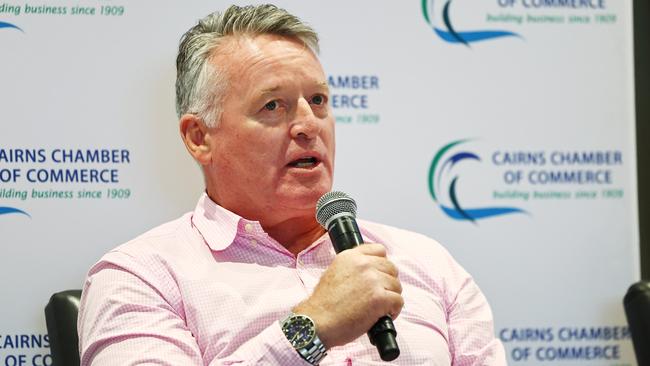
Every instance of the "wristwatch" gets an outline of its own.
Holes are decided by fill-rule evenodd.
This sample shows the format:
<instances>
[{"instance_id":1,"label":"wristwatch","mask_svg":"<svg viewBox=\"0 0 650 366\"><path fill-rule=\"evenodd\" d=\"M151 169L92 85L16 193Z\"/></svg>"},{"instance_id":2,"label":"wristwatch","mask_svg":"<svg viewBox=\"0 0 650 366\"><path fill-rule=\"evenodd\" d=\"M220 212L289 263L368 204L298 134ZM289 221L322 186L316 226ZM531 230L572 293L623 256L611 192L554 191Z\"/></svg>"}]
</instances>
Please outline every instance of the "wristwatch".
<instances>
[{"instance_id":1,"label":"wristwatch","mask_svg":"<svg viewBox=\"0 0 650 366\"><path fill-rule=\"evenodd\" d=\"M326 356L326 351L323 344L316 334L316 329L315 324L311 318L305 315L291 313L281 323L282 330L285 335L292 345L301 356L304 359L312 365L318 365L321 360Z\"/></svg>"}]
</instances>

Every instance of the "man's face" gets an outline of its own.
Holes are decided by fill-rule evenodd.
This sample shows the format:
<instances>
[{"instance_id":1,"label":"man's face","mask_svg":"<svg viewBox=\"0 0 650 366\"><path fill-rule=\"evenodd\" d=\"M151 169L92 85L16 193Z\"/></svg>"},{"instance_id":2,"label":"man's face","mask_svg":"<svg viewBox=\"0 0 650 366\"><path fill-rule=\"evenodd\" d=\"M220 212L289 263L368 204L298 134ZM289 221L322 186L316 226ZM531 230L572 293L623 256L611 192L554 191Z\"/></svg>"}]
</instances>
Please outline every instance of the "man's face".
<instances>
[{"instance_id":1,"label":"man's face","mask_svg":"<svg viewBox=\"0 0 650 366\"><path fill-rule=\"evenodd\" d=\"M320 196L331 189L333 177L334 149L334 119L328 105L329 93L325 75L316 56L300 42L277 36L263 35L253 38L241 37L227 40L214 60L228 75L228 88L222 104L222 115L217 127L209 131L212 160L205 170L209 177L208 194L222 206L245 217L271 225L295 216L313 215L315 203Z\"/></svg>"}]
</instances>

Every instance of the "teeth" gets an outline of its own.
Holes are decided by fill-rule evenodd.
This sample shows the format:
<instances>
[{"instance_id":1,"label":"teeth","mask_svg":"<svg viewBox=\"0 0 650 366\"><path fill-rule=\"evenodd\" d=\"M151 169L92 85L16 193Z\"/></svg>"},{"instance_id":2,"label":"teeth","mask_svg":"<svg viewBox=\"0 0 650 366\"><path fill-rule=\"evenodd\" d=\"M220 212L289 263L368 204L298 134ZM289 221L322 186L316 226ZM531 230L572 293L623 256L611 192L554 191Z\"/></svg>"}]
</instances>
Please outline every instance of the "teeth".
<instances>
[{"instance_id":1,"label":"teeth","mask_svg":"<svg viewBox=\"0 0 650 366\"><path fill-rule=\"evenodd\" d=\"M318 161L313 157L309 157L307 158L303 158L298 160L291 164L293 166L301 168L313 166Z\"/></svg>"}]
</instances>

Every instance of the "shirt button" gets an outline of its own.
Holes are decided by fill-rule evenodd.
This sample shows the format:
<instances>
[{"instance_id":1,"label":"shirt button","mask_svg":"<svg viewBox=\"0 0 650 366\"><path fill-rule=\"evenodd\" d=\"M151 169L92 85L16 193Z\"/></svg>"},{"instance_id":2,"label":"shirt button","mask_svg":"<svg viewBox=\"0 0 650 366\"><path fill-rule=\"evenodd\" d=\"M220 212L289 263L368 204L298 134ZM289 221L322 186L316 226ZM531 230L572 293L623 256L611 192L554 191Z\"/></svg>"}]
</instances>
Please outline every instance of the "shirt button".
<instances>
[{"instance_id":1,"label":"shirt button","mask_svg":"<svg viewBox=\"0 0 650 366\"><path fill-rule=\"evenodd\" d=\"M256 245L259 243L254 239L250 239L249 241L251 245Z\"/></svg>"},{"instance_id":2,"label":"shirt button","mask_svg":"<svg viewBox=\"0 0 650 366\"><path fill-rule=\"evenodd\" d=\"M244 227L246 232L250 232L249 233L253 230L253 225L249 223L246 223Z\"/></svg>"},{"instance_id":3,"label":"shirt button","mask_svg":"<svg viewBox=\"0 0 650 366\"><path fill-rule=\"evenodd\" d=\"M304 264L304 261L303 263L302 259L298 258L297 260L297 264L301 266L305 265Z\"/></svg>"}]
</instances>

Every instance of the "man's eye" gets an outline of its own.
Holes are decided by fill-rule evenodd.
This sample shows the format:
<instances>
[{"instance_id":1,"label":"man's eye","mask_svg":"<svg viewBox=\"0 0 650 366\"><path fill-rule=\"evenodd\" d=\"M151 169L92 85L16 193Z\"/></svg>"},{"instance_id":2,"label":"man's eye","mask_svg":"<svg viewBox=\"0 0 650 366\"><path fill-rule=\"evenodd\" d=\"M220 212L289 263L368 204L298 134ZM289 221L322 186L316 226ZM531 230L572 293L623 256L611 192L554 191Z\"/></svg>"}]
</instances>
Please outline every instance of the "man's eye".
<instances>
[{"instance_id":1,"label":"man's eye","mask_svg":"<svg viewBox=\"0 0 650 366\"><path fill-rule=\"evenodd\" d=\"M269 110L267 111L272 111L278 108L279 104L277 101L271 101L267 103L266 103L264 107L264 109Z\"/></svg>"},{"instance_id":2,"label":"man's eye","mask_svg":"<svg viewBox=\"0 0 650 366\"><path fill-rule=\"evenodd\" d=\"M312 97L312 103L316 105L321 105L325 103L325 97L322 95L316 95Z\"/></svg>"}]
</instances>

